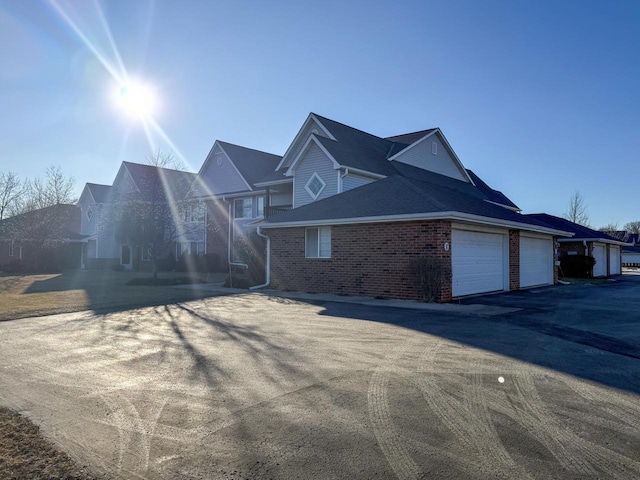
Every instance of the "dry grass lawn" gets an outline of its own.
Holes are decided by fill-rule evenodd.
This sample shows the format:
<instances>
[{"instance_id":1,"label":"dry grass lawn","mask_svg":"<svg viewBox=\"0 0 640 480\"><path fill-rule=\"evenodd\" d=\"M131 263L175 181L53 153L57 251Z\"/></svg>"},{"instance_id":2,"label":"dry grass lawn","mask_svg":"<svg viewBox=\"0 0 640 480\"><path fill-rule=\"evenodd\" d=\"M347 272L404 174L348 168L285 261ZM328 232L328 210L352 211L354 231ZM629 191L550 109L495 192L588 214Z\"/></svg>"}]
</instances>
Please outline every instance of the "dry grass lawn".
<instances>
[{"instance_id":1,"label":"dry grass lawn","mask_svg":"<svg viewBox=\"0 0 640 480\"><path fill-rule=\"evenodd\" d=\"M0 321L27 317L87 310L106 310L114 308L164 304L212 295L212 292L177 289L167 286L129 286L125 284L131 279L152 275L144 272L89 271L85 270L46 275L0 275ZM185 276L185 273L161 273L160 277L171 276ZM224 281L224 275L219 276L208 281Z\"/></svg>"},{"instance_id":2,"label":"dry grass lawn","mask_svg":"<svg viewBox=\"0 0 640 480\"><path fill-rule=\"evenodd\" d=\"M0 407L0 479L27 479L36 480L40 479L91 480L95 477L42 437L38 428L27 419L10 410Z\"/></svg>"}]
</instances>

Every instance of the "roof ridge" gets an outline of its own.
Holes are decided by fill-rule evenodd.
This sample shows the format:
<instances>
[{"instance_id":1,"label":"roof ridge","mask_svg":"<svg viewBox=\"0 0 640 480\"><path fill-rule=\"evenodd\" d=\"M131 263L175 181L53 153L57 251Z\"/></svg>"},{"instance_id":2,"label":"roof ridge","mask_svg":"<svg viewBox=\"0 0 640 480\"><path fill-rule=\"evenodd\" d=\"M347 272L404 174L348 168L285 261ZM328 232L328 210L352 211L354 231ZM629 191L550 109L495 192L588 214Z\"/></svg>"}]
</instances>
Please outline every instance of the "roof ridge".
<instances>
[{"instance_id":1,"label":"roof ridge","mask_svg":"<svg viewBox=\"0 0 640 480\"><path fill-rule=\"evenodd\" d=\"M179 169L163 167L152 165L134 162L126 161L122 161L123 165L124 164L134 165L140 167L144 167L157 170L163 170L185 174L188 174L197 175L197 173L184 170L179 170Z\"/></svg>"},{"instance_id":2,"label":"roof ridge","mask_svg":"<svg viewBox=\"0 0 640 480\"><path fill-rule=\"evenodd\" d=\"M383 137L378 136L368 132L364 131L343 123L334 120L317 114L313 112L310 113L321 120L327 120L334 123L347 128L381 140L385 140L390 141Z\"/></svg>"},{"instance_id":3,"label":"roof ridge","mask_svg":"<svg viewBox=\"0 0 640 480\"><path fill-rule=\"evenodd\" d=\"M280 155L249 147L221 140L217 140L218 143L223 144L229 145L240 148L248 150L251 150L258 153L266 154L282 158L282 156Z\"/></svg>"},{"instance_id":4,"label":"roof ridge","mask_svg":"<svg viewBox=\"0 0 640 480\"><path fill-rule=\"evenodd\" d=\"M407 136L413 135L425 132L429 132L440 129L438 128L440 127L430 127L430 128L419 130L412 132L403 133L395 135L388 136L386 137L381 137L387 140L394 141L389 139L393 138Z\"/></svg>"}]
</instances>

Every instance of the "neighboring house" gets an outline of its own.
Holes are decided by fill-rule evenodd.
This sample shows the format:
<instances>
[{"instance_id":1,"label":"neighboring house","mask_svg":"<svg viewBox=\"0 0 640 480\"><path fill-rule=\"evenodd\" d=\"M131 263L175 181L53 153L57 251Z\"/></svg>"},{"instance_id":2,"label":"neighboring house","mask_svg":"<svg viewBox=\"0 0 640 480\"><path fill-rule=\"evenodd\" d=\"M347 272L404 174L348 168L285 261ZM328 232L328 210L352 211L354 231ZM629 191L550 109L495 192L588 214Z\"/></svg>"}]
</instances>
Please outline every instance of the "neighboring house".
<instances>
[{"instance_id":1,"label":"neighboring house","mask_svg":"<svg viewBox=\"0 0 640 480\"><path fill-rule=\"evenodd\" d=\"M82 268L101 268L120 265L126 269L151 267L152 260L169 256L178 259L185 253L203 254L205 250L205 234L202 220L205 216L199 203L187 201L186 196L196 179L196 174L187 172L127 162L123 162L111 186L87 183L78 202L82 215L81 234L85 237L81 264Z\"/></svg>"},{"instance_id":2,"label":"neighboring house","mask_svg":"<svg viewBox=\"0 0 640 480\"><path fill-rule=\"evenodd\" d=\"M290 193L281 196L273 192L269 198L265 198L267 190L257 182L273 173L281 159L280 156L216 140L198 174L196 182L189 193L188 199L194 203L203 202L206 206L206 253L217 255L220 261L233 263L241 261L234 248L235 240L257 230L251 223L264 217L266 209L273 208L274 203L283 209L291 208Z\"/></svg>"},{"instance_id":3,"label":"neighboring house","mask_svg":"<svg viewBox=\"0 0 640 480\"><path fill-rule=\"evenodd\" d=\"M549 227L570 232L574 234L572 238L559 238L559 256L584 254L594 257L596 261L592 273L592 277L603 277L620 274L622 262L621 257L621 249L628 244L601 231L594 230L572 222L566 219L546 214L531 214L526 216L533 218Z\"/></svg>"},{"instance_id":4,"label":"neighboring house","mask_svg":"<svg viewBox=\"0 0 640 480\"><path fill-rule=\"evenodd\" d=\"M59 204L3 219L0 223L0 271L6 271L48 271L78 267L80 258L80 210L74 205Z\"/></svg>"},{"instance_id":5,"label":"neighboring house","mask_svg":"<svg viewBox=\"0 0 640 480\"><path fill-rule=\"evenodd\" d=\"M636 246L622 246L622 267L640 267L640 247Z\"/></svg>"},{"instance_id":6,"label":"neighboring house","mask_svg":"<svg viewBox=\"0 0 640 480\"><path fill-rule=\"evenodd\" d=\"M437 280L436 300L444 302L465 295L553 284L556 279L554 263L554 244L556 235L572 235L560 228L548 227L537 220L520 214L518 207L501 193L490 188L472 172L466 169L438 128L385 138L378 137L312 113L307 119L275 170L255 185L265 188L265 219L255 223L268 238L269 279L274 286L281 289L393 298L422 299L425 293L413 271L421 263ZM279 205L291 205L293 209L281 213L269 211L275 194Z\"/></svg>"}]
</instances>

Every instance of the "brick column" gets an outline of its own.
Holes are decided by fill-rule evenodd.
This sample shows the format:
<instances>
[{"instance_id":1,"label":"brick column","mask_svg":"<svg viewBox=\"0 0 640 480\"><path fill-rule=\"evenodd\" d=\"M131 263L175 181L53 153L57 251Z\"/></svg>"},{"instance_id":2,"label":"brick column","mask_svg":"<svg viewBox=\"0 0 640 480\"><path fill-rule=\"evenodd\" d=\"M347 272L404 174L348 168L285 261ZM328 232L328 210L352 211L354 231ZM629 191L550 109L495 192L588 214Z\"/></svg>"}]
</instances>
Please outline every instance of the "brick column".
<instances>
[{"instance_id":1,"label":"brick column","mask_svg":"<svg viewBox=\"0 0 640 480\"><path fill-rule=\"evenodd\" d=\"M516 230L509 230L509 288L511 291L520 289L520 231Z\"/></svg>"}]
</instances>

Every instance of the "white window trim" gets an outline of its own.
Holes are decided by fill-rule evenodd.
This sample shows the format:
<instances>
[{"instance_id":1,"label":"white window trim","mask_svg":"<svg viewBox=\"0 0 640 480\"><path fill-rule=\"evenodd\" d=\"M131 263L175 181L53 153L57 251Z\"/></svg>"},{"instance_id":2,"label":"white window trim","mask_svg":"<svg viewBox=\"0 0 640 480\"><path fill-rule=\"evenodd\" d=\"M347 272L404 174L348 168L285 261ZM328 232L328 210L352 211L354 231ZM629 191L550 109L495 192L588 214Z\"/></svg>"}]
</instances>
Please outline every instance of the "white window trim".
<instances>
[{"instance_id":1,"label":"white window trim","mask_svg":"<svg viewBox=\"0 0 640 480\"><path fill-rule=\"evenodd\" d=\"M86 215L88 220L91 221L91 220L93 216L93 212L90 206L89 206L87 210L87 211Z\"/></svg>"},{"instance_id":2,"label":"white window trim","mask_svg":"<svg viewBox=\"0 0 640 480\"><path fill-rule=\"evenodd\" d=\"M432 155L437 155L438 153L438 146L437 142L433 141L432 140L431 151Z\"/></svg>"},{"instance_id":3,"label":"white window trim","mask_svg":"<svg viewBox=\"0 0 640 480\"><path fill-rule=\"evenodd\" d=\"M326 259L331 258L331 227L311 227L305 229L305 258L320 259ZM327 256L321 256L321 246L320 241L321 235L321 231L329 231L329 252ZM317 236L317 252L308 252L308 236L310 231L314 230Z\"/></svg>"},{"instance_id":4,"label":"white window trim","mask_svg":"<svg viewBox=\"0 0 640 480\"><path fill-rule=\"evenodd\" d=\"M326 182L316 173L318 172L314 172L313 174L305 185L305 189L313 199L314 200L316 200L322 193L326 187ZM319 191L315 194L313 192L310 188L310 184L312 183L315 178L316 178L321 182L322 186Z\"/></svg>"}]
</instances>

